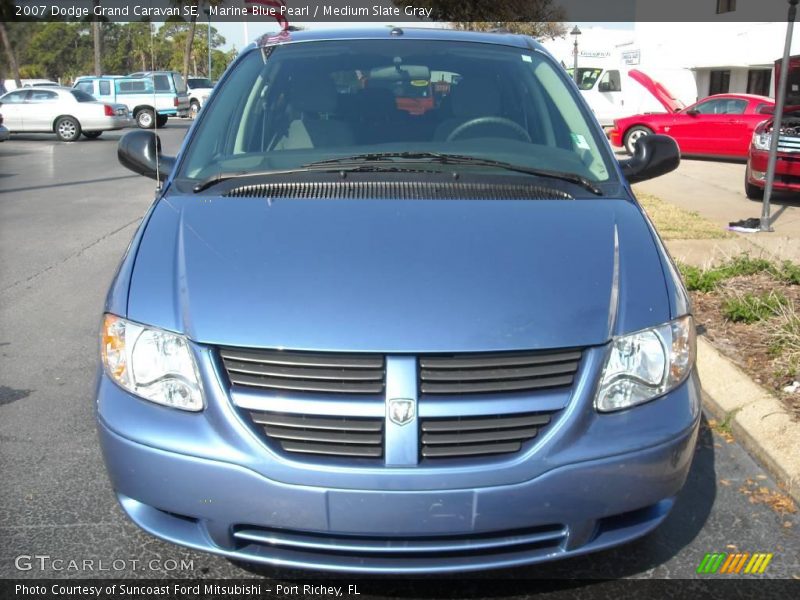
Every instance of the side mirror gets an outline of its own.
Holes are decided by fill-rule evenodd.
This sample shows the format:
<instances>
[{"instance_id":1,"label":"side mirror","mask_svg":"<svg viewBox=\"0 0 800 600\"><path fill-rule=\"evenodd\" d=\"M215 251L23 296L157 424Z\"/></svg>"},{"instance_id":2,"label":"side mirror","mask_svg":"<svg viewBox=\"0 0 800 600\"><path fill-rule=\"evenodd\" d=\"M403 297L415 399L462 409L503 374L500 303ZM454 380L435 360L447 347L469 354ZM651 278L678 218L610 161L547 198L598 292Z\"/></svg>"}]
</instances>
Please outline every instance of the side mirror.
<instances>
[{"instance_id":1,"label":"side mirror","mask_svg":"<svg viewBox=\"0 0 800 600\"><path fill-rule=\"evenodd\" d=\"M601 92L609 92L611 91L611 87L610 82L606 81L601 81L598 85L598 91Z\"/></svg>"},{"instance_id":2,"label":"side mirror","mask_svg":"<svg viewBox=\"0 0 800 600\"><path fill-rule=\"evenodd\" d=\"M127 133L120 140L117 152L119 162L125 167L138 174L161 181L166 180L172 171L176 161L175 157L163 156L161 152L161 144L160 139L154 132L141 130Z\"/></svg>"},{"instance_id":3,"label":"side mirror","mask_svg":"<svg viewBox=\"0 0 800 600\"><path fill-rule=\"evenodd\" d=\"M700 114L698 110L693 108L693 109L688 110L687 109L686 114L694 117Z\"/></svg>"},{"instance_id":4,"label":"side mirror","mask_svg":"<svg viewBox=\"0 0 800 600\"><path fill-rule=\"evenodd\" d=\"M677 168L680 163L680 150L674 139L666 135L654 134L641 137L636 141L634 156L619 161L622 171L629 183L633 184L660 176L670 172Z\"/></svg>"}]
</instances>

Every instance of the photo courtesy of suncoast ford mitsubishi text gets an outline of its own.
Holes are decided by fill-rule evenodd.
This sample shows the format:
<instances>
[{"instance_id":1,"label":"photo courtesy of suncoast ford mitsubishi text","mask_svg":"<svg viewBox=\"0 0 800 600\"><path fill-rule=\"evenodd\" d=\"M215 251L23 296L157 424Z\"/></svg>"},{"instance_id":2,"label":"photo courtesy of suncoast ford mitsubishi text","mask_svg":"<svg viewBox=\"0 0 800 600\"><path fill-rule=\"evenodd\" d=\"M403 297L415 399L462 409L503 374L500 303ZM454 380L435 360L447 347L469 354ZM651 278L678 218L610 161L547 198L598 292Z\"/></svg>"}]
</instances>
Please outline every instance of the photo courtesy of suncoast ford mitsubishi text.
<instances>
[{"instance_id":1,"label":"photo courtesy of suncoast ford mitsubishi text","mask_svg":"<svg viewBox=\"0 0 800 600\"><path fill-rule=\"evenodd\" d=\"M695 329L687 294L654 228L633 196L630 184L672 171L680 161L675 141L657 134L641 137L632 157L618 160L569 75L531 37L397 27L334 32L296 31L263 37L242 52L209 96L176 156L163 155L156 131L132 131L119 142L120 162L163 184L118 268L103 314L96 419L107 469L122 509L139 527L164 540L240 560L312 569L370 573L427 573L477 570L545 561L609 548L645 535L665 520L689 472L700 422L700 392L695 366Z\"/></svg>"}]
</instances>

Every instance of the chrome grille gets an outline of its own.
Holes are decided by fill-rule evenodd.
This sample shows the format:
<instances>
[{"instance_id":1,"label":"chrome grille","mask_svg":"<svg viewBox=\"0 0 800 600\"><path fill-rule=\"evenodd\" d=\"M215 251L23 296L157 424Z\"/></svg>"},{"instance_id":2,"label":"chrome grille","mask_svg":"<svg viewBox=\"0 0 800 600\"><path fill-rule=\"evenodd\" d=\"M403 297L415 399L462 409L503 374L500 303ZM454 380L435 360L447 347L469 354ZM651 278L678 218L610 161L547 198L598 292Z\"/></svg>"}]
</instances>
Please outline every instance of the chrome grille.
<instances>
[{"instance_id":1,"label":"chrome grille","mask_svg":"<svg viewBox=\"0 0 800 600\"><path fill-rule=\"evenodd\" d=\"M419 361L420 393L425 394L458 394L508 392L572 385L581 357L581 350L564 350L562 351L513 353L471 354L462 354L420 357Z\"/></svg>"},{"instance_id":2,"label":"chrome grille","mask_svg":"<svg viewBox=\"0 0 800 600\"><path fill-rule=\"evenodd\" d=\"M778 141L778 151L791 153L800 152L800 137L781 135Z\"/></svg>"},{"instance_id":3,"label":"chrome grille","mask_svg":"<svg viewBox=\"0 0 800 600\"><path fill-rule=\"evenodd\" d=\"M502 415L461 418L429 418L420 420L421 434L420 441L422 458L452 458L481 455L511 453L519 451L524 443L536 437L540 429L546 426L551 421L551 415L546 413L528 413L516 415Z\"/></svg>"},{"instance_id":4,"label":"chrome grille","mask_svg":"<svg viewBox=\"0 0 800 600\"><path fill-rule=\"evenodd\" d=\"M265 435L278 443L284 451L294 453L349 457L380 458L383 453L383 419L324 416L312 416L250 411L250 416L253 422L262 428Z\"/></svg>"},{"instance_id":5,"label":"chrome grille","mask_svg":"<svg viewBox=\"0 0 800 600\"><path fill-rule=\"evenodd\" d=\"M222 348L220 354L230 381L234 385L305 392L365 394L381 394L384 388L384 357L380 355L369 355L299 352L290 352L279 350L261 350Z\"/></svg>"}]
</instances>

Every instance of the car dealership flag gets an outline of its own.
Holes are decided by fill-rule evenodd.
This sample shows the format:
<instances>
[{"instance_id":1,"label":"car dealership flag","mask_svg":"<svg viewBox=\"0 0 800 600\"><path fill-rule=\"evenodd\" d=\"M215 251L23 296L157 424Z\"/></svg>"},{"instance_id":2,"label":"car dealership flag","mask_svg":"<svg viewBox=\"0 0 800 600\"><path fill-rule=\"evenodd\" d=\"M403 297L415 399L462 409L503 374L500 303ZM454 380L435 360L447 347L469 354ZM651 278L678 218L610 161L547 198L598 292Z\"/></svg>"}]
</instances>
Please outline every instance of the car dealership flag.
<instances>
[{"instance_id":1,"label":"car dealership flag","mask_svg":"<svg viewBox=\"0 0 800 600\"><path fill-rule=\"evenodd\" d=\"M248 4L259 4L271 8L270 14L274 17L283 30L287 30L289 26L289 22L286 16L286 3L282 0L244 0Z\"/></svg>"}]
</instances>

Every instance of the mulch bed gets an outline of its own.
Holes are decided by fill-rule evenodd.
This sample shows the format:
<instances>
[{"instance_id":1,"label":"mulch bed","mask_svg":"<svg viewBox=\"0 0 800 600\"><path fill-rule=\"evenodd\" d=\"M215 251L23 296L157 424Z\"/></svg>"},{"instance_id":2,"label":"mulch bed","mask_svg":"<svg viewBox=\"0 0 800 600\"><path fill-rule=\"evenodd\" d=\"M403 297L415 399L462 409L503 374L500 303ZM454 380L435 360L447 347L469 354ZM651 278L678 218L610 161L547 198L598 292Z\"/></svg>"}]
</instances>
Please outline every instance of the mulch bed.
<instances>
[{"instance_id":1,"label":"mulch bed","mask_svg":"<svg viewBox=\"0 0 800 600\"><path fill-rule=\"evenodd\" d=\"M772 291L783 293L800 310L800 286L784 284L765 274L734 277L722 282L714 291L707 293L691 292L696 323L699 329L714 346L746 372L753 380L775 393L782 401L794 419L800 420L800 392L786 393L782 389L800 378L800 373L790 374L786 371L785 358L774 351L768 322L758 322L751 324L731 322L722 313L723 302L728 297L750 293L759 295Z\"/></svg>"}]
</instances>

